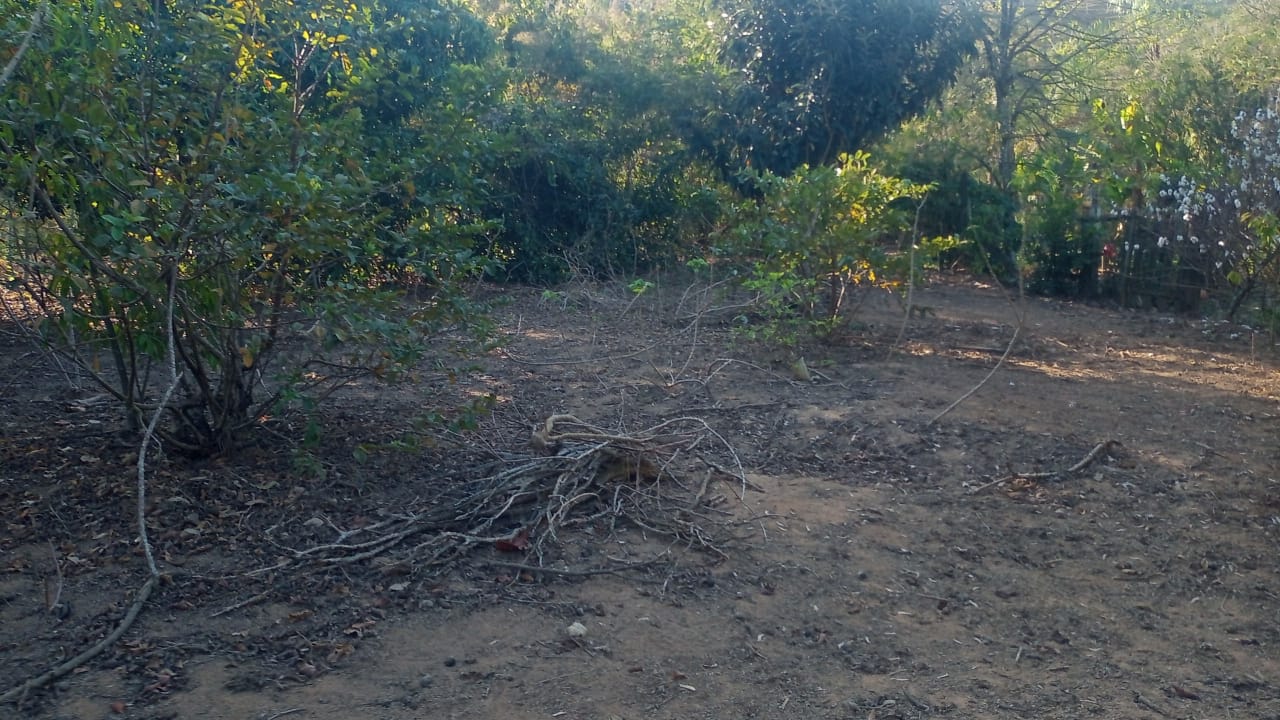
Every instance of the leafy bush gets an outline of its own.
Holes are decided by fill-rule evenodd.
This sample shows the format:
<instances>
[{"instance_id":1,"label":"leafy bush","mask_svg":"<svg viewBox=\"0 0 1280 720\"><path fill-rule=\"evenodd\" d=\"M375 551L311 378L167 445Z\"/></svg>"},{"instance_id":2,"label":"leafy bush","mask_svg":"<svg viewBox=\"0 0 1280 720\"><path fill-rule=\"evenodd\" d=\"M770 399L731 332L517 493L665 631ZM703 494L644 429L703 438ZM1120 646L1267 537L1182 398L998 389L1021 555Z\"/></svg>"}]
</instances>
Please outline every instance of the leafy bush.
<instances>
[{"instance_id":1,"label":"leafy bush","mask_svg":"<svg viewBox=\"0 0 1280 720\"><path fill-rule=\"evenodd\" d=\"M72 358L121 404L129 427L138 429L144 416L161 409L168 419L163 435L171 447L194 453L224 452L264 415L288 400L311 401L358 376L393 377L423 353L425 337L475 320L456 283L480 269L468 246L488 225L415 193L401 181L414 149L372 139L358 99L379 61L396 57L396 49L375 44L373 32L384 20L377 5L321 2L302 8L284 0L255 3L58 2L0 100L0 188L8 218L6 241L16 283L42 313L41 339ZM405 272L423 283L420 300L408 307L385 281ZM160 409L157 398L171 351L180 380L175 398ZM22 2L3 0L4 17L20 19ZM394 197L394 212L372 200Z\"/></svg>"},{"instance_id":2,"label":"leafy bush","mask_svg":"<svg viewBox=\"0 0 1280 720\"><path fill-rule=\"evenodd\" d=\"M1098 223L1086 222L1082 215L1085 194L1089 183L1083 164L1078 157L1049 150L1040 152L1028 158L1015 175L1015 188L1024 199L1022 219L1026 229L1020 257L1030 275L1029 290L1045 294L1072 297L1092 297L1098 294L1098 277L1102 246L1101 229Z\"/></svg>"},{"instance_id":3,"label":"leafy bush","mask_svg":"<svg viewBox=\"0 0 1280 720\"><path fill-rule=\"evenodd\" d=\"M869 164L866 153L842 156L838 165L804 166L787 178L767 172L746 174L742 180L758 191L758 198L748 198L728 207L715 250L728 261L742 268L744 287L758 294L760 318L742 329L749 337L791 346L810 336L832 338L849 323L860 289L892 289L911 278L910 254L898 251L897 241L911 226L914 204L901 201L922 198L928 188L877 173Z\"/></svg>"},{"instance_id":4,"label":"leafy bush","mask_svg":"<svg viewBox=\"0 0 1280 720\"><path fill-rule=\"evenodd\" d=\"M1277 232L1280 209L1280 115L1274 99L1259 106L1253 104L1254 93L1246 89L1217 103L1252 109L1235 112L1198 113L1195 122L1181 117L1172 123L1161 106L1134 99L1114 110L1096 102L1089 160L1100 180L1101 199L1110 205L1117 228L1112 242L1117 254L1109 280L1121 301L1131 304L1163 303L1171 309L1194 310L1202 297L1230 293L1223 307L1228 316L1235 316L1251 296L1260 299L1259 313L1267 315L1267 297L1280 282L1280 237ZM1218 98L1230 91L1197 76L1174 75L1170 83L1183 95L1197 97L1207 92Z\"/></svg>"}]
</instances>

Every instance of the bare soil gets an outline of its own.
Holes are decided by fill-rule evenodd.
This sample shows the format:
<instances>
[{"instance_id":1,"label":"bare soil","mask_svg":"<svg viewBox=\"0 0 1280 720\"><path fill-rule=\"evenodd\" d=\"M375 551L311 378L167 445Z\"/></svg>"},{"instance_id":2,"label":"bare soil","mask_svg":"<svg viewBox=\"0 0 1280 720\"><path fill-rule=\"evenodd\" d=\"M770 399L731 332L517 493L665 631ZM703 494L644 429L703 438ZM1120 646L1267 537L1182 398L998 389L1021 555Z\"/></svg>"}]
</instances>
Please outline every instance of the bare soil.
<instances>
[{"instance_id":1,"label":"bare soil","mask_svg":"<svg viewBox=\"0 0 1280 720\"><path fill-rule=\"evenodd\" d=\"M228 459L152 461L148 521L165 579L120 642L65 677L8 705L0 715L50 719L523 718L606 720L653 718L1280 718L1280 413L1273 341L1239 326L1032 299L1019 312L1002 291L967 281L939 279L918 295L931 311L902 325L903 309L883 297L867 300L856 334L842 342L805 349L808 381L786 355L733 337L740 310L716 308L728 300L663 280L638 299L619 286L580 286L552 294L510 289L496 314L505 340L472 375L454 376L428 366L408 385L355 385L326 407L319 447L292 449L278 438L304 431L297 419L272 420L260 443ZM112 409L95 390L8 332L0 346L0 693L89 648L118 624L146 576L133 524L136 447L118 435ZM281 557L347 540L530 451L531 430L558 413L623 437L683 417L706 425L721 472L645 477L650 497L694 498L673 511L686 533L601 511L532 544L472 544L430 564L369 558L339 564L283 567ZM488 394L497 401L464 433L429 410ZM954 410L931 422L993 369L1019 328L1004 366Z\"/></svg>"}]
</instances>

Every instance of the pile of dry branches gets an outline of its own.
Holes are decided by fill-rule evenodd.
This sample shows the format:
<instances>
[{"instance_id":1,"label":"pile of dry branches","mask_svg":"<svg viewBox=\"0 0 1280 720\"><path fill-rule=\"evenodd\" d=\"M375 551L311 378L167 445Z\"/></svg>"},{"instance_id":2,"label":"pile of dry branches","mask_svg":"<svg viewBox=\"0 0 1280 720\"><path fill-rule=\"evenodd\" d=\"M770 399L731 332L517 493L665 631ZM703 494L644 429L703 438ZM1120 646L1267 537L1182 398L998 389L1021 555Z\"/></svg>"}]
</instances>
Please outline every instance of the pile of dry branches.
<instances>
[{"instance_id":1,"label":"pile of dry branches","mask_svg":"<svg viewBox=\"0 0 1280 720\"><path fill-rule=\"evenodd\" d=\"M612 433L589 425L570 415L553 415L533 429L528 452L514 455L484 477L432 482L433 496L370 525L351 529L333 528L338 536L331 542L303 549L291 549L289 564L347 565L377 558L382 566L401 565L419 572L444 566L475 548L488 547L523 555L530 567L542 568L563 530L588 526L596 535L608 537L622 525L723 556L721 546L730 536L735 514L725 509L726 495L713 493L715 481L726 481L739 498L751 487L732 448L700 418L681 417L630 434ZM588 574L611 569L599 568L587 571L556 571L564 574ZM712 458L717 454L726 459L723 464Z\"/></svg>"}]
</instances>

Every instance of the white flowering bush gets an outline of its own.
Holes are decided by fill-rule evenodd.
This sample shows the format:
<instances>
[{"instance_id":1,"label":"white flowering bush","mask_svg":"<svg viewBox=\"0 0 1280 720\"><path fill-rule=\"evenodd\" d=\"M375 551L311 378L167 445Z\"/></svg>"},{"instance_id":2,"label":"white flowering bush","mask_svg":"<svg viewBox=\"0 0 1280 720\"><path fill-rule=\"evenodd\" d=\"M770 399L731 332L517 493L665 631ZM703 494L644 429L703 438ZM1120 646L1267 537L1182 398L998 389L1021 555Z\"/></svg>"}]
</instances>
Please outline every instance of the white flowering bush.
<instances>
[{"instance_id":1,"label":"white flowering bush","mask_svg":"<svg viewBox=\"0 0 1280 720\"><path fill-rule=\"evenodd\" d=\"M1169 255L1184 266L1198 268L1207 279L1226 283L1235 290L1226 314L1234 316L1248 297L1261 288L1280 285L1280 109L1280 91L1267 106L1250 113L1240 112L1232 122L1232 144L1224 149L1223 170L1215 180L1203 181L1183 175L1177 179L1161 176L1162 189L1148 210L1156 222L1155 250ZM1141 248L1126 247L1126 254L1141 252Z\"/></svg>"}]
</instances>

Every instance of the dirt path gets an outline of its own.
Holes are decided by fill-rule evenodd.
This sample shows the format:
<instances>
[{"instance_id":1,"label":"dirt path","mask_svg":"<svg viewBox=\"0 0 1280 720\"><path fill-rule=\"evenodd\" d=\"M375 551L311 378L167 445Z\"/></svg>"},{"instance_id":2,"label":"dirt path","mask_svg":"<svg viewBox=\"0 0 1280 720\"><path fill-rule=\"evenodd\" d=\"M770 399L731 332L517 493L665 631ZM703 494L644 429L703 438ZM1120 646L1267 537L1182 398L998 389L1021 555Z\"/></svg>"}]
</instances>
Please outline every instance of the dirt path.
<instances>
[{"instance_id":1,"label":"dirt path","mask_svg":"<svg viewBox=\"0 0 1280 720\"><path fill-rule=\"evenodd\" d=\"M158 475L155 518L173 577L119 649L26 702L23 712L38 718L626 718L1276 718L1280 713L1280 488L1276 439L1280 426L1274 352L1237 327L1032 300L1007 364L979 392L931 426L929 421L988 373L1019 323L1006 297L992 289L939 282L920 295L933 312L912 321L897 352L886 353L901 320L896 304L870 302L857 340L805 354L814 381L799 382L784 363L730 337L735 319L662 284L634 304L624 291L580 287L555 296L521 290L499 314L508 340L475 380L445 389L358 388L333 408L330 452L310 478L266 452L200 467L171 464ZM480 550L443 577L384 573L265 589L264 600L209 617L254 595L236 576L272 561L262 537L273 525L316 517L340 526L431 492L431 482L479 448L521 447L534 424L553 413L571 413L602 428L637 429L681 415L700 418L732 444L760 492L720 489L740 533L717 552L671 548L676 561L622 574L577 578L512 571L497 554ZM103 635L140 581L128 526L128 448L113 443L90 391L67 392L55 370L11 341L3 353L12 400L0 408L0 512L8 529L0 538L0 682L5 689ZM403 443L434 393L495 393L499 402L464 446ZM566 536L560 561L566 567L613 556L648 557L671 542L634 527ZM59 557L68 618L45 612ZM1075 473L1036 477L1078 464L1103 442L1105 449ZM354 444L378 448L353 459Z\"/></svg>"}]
</instances>

